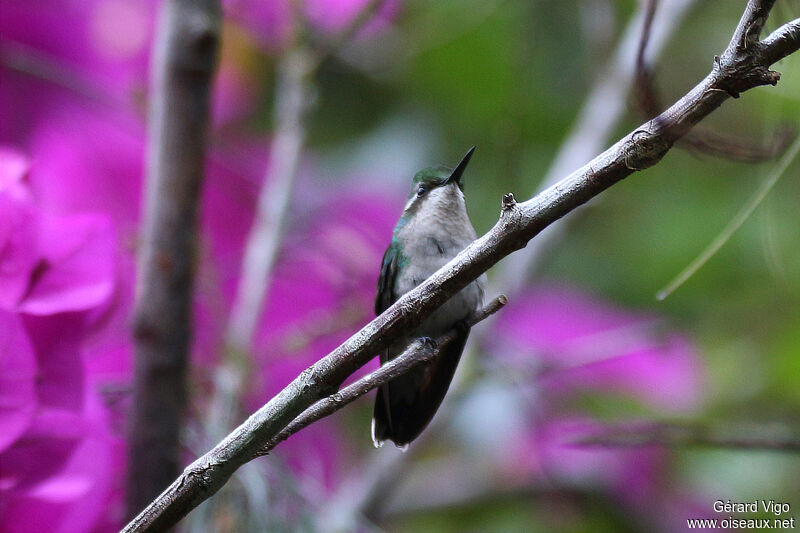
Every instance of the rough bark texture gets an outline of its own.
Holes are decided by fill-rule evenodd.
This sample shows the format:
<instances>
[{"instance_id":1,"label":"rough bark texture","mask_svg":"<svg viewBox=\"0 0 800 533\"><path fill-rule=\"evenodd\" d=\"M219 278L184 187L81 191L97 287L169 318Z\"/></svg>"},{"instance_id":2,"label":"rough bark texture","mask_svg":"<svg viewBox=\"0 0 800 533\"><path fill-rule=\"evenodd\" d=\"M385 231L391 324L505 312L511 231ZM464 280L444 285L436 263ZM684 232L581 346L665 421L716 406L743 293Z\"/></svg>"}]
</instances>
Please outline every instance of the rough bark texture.
<instances>
[{"instance_id":1,"label":"rough bark texture","mask_svg":"<svg viewBox=\"0 0 800 533\"><path fill-rule=\"evenodd\" d=\"M381 384L386 383L416 367L429 364L439 356L441 347L455 340L458 336L458 331L454 329L430 342L413 343L401 354L384 364L378 369L339 391L323 399L307 409L276 436L264 445L257 455L265 455L281 442L311 424L335 412L369 392ZM507 303L507 298L502 294L465 321L470 328L495 313Z\"/></svg>"},{"instance_id":2,"label":"rough bark texture","mask_svg":"<svg viewBox=\"0 0 800 533\"><path fill-rule=\"evenodd\" d=\"M134 333L135 339L135 366L134 403L129 426L129 469L126 492L128 514L134 516L176 477L179 471L179 437L186 400L185 379L190 336L191 300L194 268L198 195L202 180L211 85L219 47L220 7L218 0L166 0L162 7L153 58L144 223L139 261Z\"/></svg>"},{"instance_id":3,"label":"rough bark texture","mask_svg":"<svg viewBox=\"0 0 800 533\"><path fill-rule=\"evenodd\" d=\"M778 83L779 74L768 69L770 65L800 48L800 18L779 28L763 41L756 41L773 1L751 0L726 51L714 61L712 72L691 91L658 117L642 125L584 166L530 200L517 205L510 194L504 197L499 223L427 280L411 291L331 353L310 367L207 454L193 462L176 481L127 527L125 531L160 531L170 526L219 489L237 468L258 454L259 450L304 411L322 398L334 394L345 379L395 339L417 325L448 298L512 252L521 248L545 227L634 172L655 165L680 137L729 98L756 86Z\"/></svg>"}]
</instances>

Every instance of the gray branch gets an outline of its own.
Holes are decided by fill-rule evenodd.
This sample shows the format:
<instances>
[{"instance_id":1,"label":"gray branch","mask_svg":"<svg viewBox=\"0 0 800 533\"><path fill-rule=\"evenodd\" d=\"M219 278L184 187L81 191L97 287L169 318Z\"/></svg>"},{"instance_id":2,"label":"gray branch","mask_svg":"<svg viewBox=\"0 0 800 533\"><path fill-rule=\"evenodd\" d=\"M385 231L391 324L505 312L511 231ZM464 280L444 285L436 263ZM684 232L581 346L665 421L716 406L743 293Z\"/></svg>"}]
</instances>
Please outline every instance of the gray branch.
<instances>
[{"instance_id":1,"label":"gray branch","mask_svg":"<svg viewBox=\"0 0 800 533\"><path fill-rule=\"evenodd\" d=\"M261 191L253 227L248 237L242 264L242 272L231 314L227 335L228 348L244 353L248 351L267 296L269 283L282 238L284 224L305 138L305 118L311 105L313 92L311 84L313 69L311 54L306 46L300 45L289 49L278 65L275 110L277 127L269 155L270 159Z\"/></svg>"},{"instance_id":2,"label":"gray branch","mask_svg":"<svg viewBox=\"0 0 800 533\"><path fill-rule=\"evenodd\" d=\"M212 78L216 67L220 36L221 10L218 0L167 0L163 3L154 50L151 100L148 123L148 155L142 243L139 258L134 332L135 344L134 402L130 422L129 447L129 472L127 482L127 509L131 517L168 485L179 471L179 434L186 401L185 380L190 338L190 319L195 257L197 205L202 180Z\"/></svg>"},{"instance_id":3,"label":"gray branch","mask_svg":"<svg viewBox=\"0 0 800 533\"><path fill-rule=\"evenodd\" d=\"M276 129L270 152L270 160L260 194L254 223L247 240L240 279L228 326L226 343L229 348L243 353L248 351L265 302L268 298L269 283L282 240L285 221L306 136L306 118L314 104L314 76L322 61L352 40L380 8L386 0L371 0L341 32L314 47L301 38L286 52L278 64L275 105Z\"/></svg>"},{"instance_id":4,"label":"gray branch","mask_svg":"<svg viewBox=\"0 0 800 533\"><path fill-rule=\"evenodd\" d=\"M613 129L625 113L627 100L636 69L637 53L648 13L648 6L642 3L627 25L611 58L600 68L572 127L553 160L539 187L545 188L557 183L559 179L582 164L604 148ZM410 465L421 449L434 441L431 431L424 433L414 444L414 453L394 454L390 460L382 457L366 466L367 474L360 470L357 475L369 482L342 483L341 491L325 506L325 510L338 517L338 521L323 521L330 532L341 528L340 521L348 521L348 527L360 514L371 521L378 518L384 503L398 487L396 476ZM523 250L504 261L491 281L493 285L512 295L519 291L530 278L547 251L567 234L568 223L563 222L534 240ZM686 13L696 0L673 0L663 4L651 20L651 42L647 53L651 61L659 56ZM436 422L442 425L455 410L452 402L441 407ZM486 327L476 332L478 340L471 343L472 346L481 345L480 339L492 328ZM455 382L450 395L458 391L463 382Z\"/></svg>"},{"instance_id":5,"label":"gray branch","mask_svg":"<svg viewBox=\"0 0 800 533\"><path fill-rule=\"evenodd\" d=\"M125 532L160 531L174 524L192 509L219 490L238 467L250 460L298 416L318 401L337 392L344 380L395 339L414 328L445 301L506 256L522 248L543 229L569 212L633 173L656 165L679 138L728 99L756 86L777 84L780 74L769 70L770 64L800 49L800 19L777 29L766 41L748 43L744 48L737 38L715 62L711 73L686 95L663 113L625 136L610 148L559 182L524 203L516 203L511 195L504 197L499 221L490 231L472 243L451 261L329 354L304 371L291 383L208 453L191 464L178 479L125 528ZM751 0L736 32L751 40L762 12L775 2Z\"/></svg>"},{"instance_id":6,"label":"gray branch","mask_svg":"<svg viewBox=\"0 0 800 533\"><path fill-rule=\"evenodd\" d=\"M330 415L369 392L378 386L384 384L418 366L430 364L439 354L441 347L456 339L459 334L455 328L431 342L419 341L411 344L405 351L392 360L384 364L380 368L339 391L321 400L306 410L264 446L257 455L265 455L281 442L314 422ZM465 321L471 327L495 313L507 303L506 297L502 294Z\"/></svg>"},{"instance_id":7,"label":"gray branch","mask_svg":"<svg viewBox=\"0 0 800 533\"><path fill-rule=\"evenodd\" d=\"M687 447L705 447L737 449L766 450L781 452L800 452L800 439L796 433L791 431L786 424L776 424L740 425L731 427L707 426L696 424L682 424L651 422L634 424L609 424L590 431L586 436L574 441L583 446L610 447L639 447L646 446Z\"/></svg>"},{"instance_id":8,"label":"gray branch","mask_svg":"<svg viewBox=\"0 0 800 533\"><path fill-rule=\"evenodd\" d=\"M646 3L642 2L625 29L614 54L601 69L579 112L571 129L542 180L541 188L550 187L565 175L577 168L605 147L618 123L628 109L628 97L636 72L638 50L648 13ZM530 277L545 254L566 232L568 225L560 224L538 238L523 251L505 261L497 277L499 286L513 296ZM654 14L650 27L650 35L647 53L648 61L654 61L663 51L675 31L696 0L674 0L662 3Z\"/></svg>"}]
</instances>

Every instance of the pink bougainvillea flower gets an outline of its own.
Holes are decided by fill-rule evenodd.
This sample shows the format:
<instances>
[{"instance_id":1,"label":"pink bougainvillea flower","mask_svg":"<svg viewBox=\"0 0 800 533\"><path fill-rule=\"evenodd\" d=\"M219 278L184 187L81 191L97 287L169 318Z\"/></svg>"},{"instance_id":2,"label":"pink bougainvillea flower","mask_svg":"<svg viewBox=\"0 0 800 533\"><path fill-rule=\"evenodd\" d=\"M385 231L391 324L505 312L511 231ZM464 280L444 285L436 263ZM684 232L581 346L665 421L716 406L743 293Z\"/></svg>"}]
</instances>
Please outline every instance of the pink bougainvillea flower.
<instances>
[{"instance_id":1,"label":"pink bougainvillea flower","mask_svg":"<svg viewBox=\"0 0 800 533\"><path fill-rule=\"evenodd\" d=\"M564 394L577 391L609 392L627 395L651 407L668 412L688 412L699 406L702 400L704 374L701 359L691 343L682 335L665 332L663 321L652 315L640 314L622 310L572 289L545 286L533 289L511 302L498 320L497 326L501 343L491 349L511 364L533 366L544 374L543 383L550 388L550 392Z\"/></svg>"},{"instance_id":2,"label":"pink bougainvillea flower","mask_svg":"<svg viewBox=\"0 0 800 533\"><path fill-rule=\"evenodd\" d=\"M82 350L94 312L108 303L114 291L115 275L114 237L107 216L96 214L55 215L41 210L29 185L29 180L36 178L37 166L13 151L4 148L0 153L0 278L0 359L2 367L0 394L0 527L3 531L87 531L87 527L58 529L59 520L74 511L56 513L54 505L72 507L85 491L77 480L58 481L75 463L77 451L85 448L93 423L86 410L87 402L98 402L95 391L86 389ZM106 472L101 460L81 474L84 478L102 475ZM33 507L24 504L32 498L40 503Z\"/></svg>"},{"instance_id":3,"label":"pink bougainvillea flower","mask_svg":"<svg viewBox=\"0 0 800 533\"><path fill-rule=\"evenodd\" d=\"M64 105L54 110L38 124L30 145L36 170L30 177L30 185L39 205L50 213L63 214L103 213L111 218L120 238L129 241L129 249L133 245L138 221L144 157L144 127L136 118L124 113L93 113L78 105Z\"/></svg>"},{"instance_id":4,"label":"pink bougainvillea flower","mask_svg":"<svg viewBox=\"0 0 800 533\"><path fill-rule=\"evenodd\" d=\"M36 219L30 200L30 192L24 181L29 169L29 160L20 152L8 147L0 146L0 307L11 308L22 298L29 285L29 277L36 265L37 259L36 247L32 245L37 239Z\"/></svg>"},{"instance_id":5,"label":"pink bougainvillea flower","mask_svg":"<svg viewBox=\"0 0 800 533\"><path fill-rule=\"evenodd\" d=\"M35 0L25 3L9 3L0 10L0 45L7 60L0 67L3 79L0 89L0 142L21 141L37 129L40 122L62 106L78 104L83 113L111 109L131 114L142 120L148 85L148 69L160 2L153 0L68 0L58 3L57 10L51 0ZM255 49L252 43L238 37L243 32L226 31L212 106L214 124L223 124L242 117L257 104L258 76L251 60ZM273 2L253 2L253 10L270 11Z\"/></svg>"},{"instance_id":6,"label":"pink bougainvillea flower","mask_svg":"<svg viewBox=\"0 0 800 533\"><path fill-rule=\"evenodd\" d=\"M14 199L20 200L29 198L29 191L23 182L30 168L30 161L23 153L10 147L4 146L0 146L0 191L10 195Z\"/></svg>"},{"instance_id":7,"label":"pink bougainvillea flower","mask_svg":"<svg viewBox=\"0 0 800 533\"><path fill-rule=\"evenodd\" d=\"M12 533L117 531L121 517L120 510L108 505L115 478L122 474L117 441L109 432L104 410L95 394L87 393L84 405L77 416L53 415L46 421L51 427L43 434L32 435L30 444L22 449L16 457L3 456L3 462L36 467L41 459L46 459L58 443L70 443L70 452L63 460L59 468L48 475L25 480L12 486L0 487L0 529ZM9 482L4 470L2 482ZM23 453L32 454L26 458Z\"/></svg>"},{"instance_id":8,"label":"pink bougainvillea flower","mask_svg":"<svg viewBox=\"0 0 800 533\"><path fill-rule=\"evenodd\" d=\"M16 314L0 309L0 455L12 443L18 439L30 425L37 407L36 388L36 360L33 348L20 318Z\"/></svg>"},{"instance_id":9,"label":"pink bougainvillea flower","mask_svg":"<svg viewBox=\"0 0 800 533\"><path fill-rule=\"evenodd\" d=\"M20 178L14 179L14 168L25 168L21 163L0 168L0 234L0 277L4 282L0 291L0 306L26 313L44 315L67 311L85 310L99 305L109 298L113 287L113 257L111 229L107 219L101 215L89 215L66 217L54 216L44 213L33 205L32 195L28 193ZM0 155L0 161L7 158L8 151Z\"/></svg>"},{"instance_id":10,"label":"pink bougainvillea flower","mask_svg":"<svg viewBox=\"0 0 800 533\"><path fill-rule=\"evenodd\" d=\"M513 300L498 318L496 342L487 347L497 357L493 360L525 372L537 386L534 402L522 402L529 424L508 437L508 452L501 459L500 471L507 473L510 479L531 478L608 494L628 510L637 522L655 530L664 524L660 517L671 514L666 502L674 497L666 480L669 470L669 453L655 445L629 448L593 445L582 440L598 435L604 424L576 408L575 399L609 394L635 400L658 413L683 414L692 412L702 405L704 373L702 361L697 351L685 335L669 331L663 318L621 309L572 288L540 285Z\"/></svg>"},{"instance_id":11,"label":"pink bougainvillea flower","mask_svg":"<svg viewBox=\"0 0 800 533\"><path fill-rule=\"evenodd\" d=\"M53 109L70 102L79 102L85 111L101 108L139 110L147 85L147 71L154 29L156 1L150 0L66 0L55 4L50 0L34 0L23 3L15 2L5 3L0 13L0 42L5 60L0 67L3 82L0 86L0 114L5 118L0 123L0 142L24 142L42 120L47 118ZM20 64L23 68L11 68Z\"/></svg>"},{"instance_id":12,"label":"pink bougainvillea flower","mask_svg":"<svg viewBox=\"0 0 800 533\"><path fill-rule=\"evenodd\" d=\"M15 198L5 190L0 190L0 307L8 309L15 307L24 296L30 284L30 280L40 256L35 244L37 240L37 220L32 206L28 203Z\"/></svg>"},{"instance_id":13,"label":"pink bougainvillea flower","mask_svg":"<svg viewBox=\"0 0 800 533\"><path fill-rule=\"evenodd\" d=\"M80 351L80 344L84 337L83 317L77 312L43 317L23 316L24 330L36 355L35 396L35 412L27 430L5 450L0 458L0 484L6 488L29 486L55 473L69 457L82 433L81 403L84 392L84 379Z\"/></svg>"},{"instance_id":14,"label":"pink bougainvillea flower","mask_svg":"<svg viewBox=\"0 0 800 533\"><path fill-rule=\"evenodd\" d=\"M43 216L42 220L40 240L39 244L42 254L28 292L19 304L19 311L30 314L45 315L61 312L92 309L104 303L111 295L114 284L114 271L113 234L108 218L103 215L76 215L65 217Z\"/></svg>"},{"instance_id":15,"label":"pink bougainvillea flower","mask_svg":"<svg viewBox=\"0 0 800 533\"><path fill-rule=\"evenodd\" d=\"M61 68L61 76L76 75L104 91L130 97L134 89L143 87L154 27L155 2L147 0L68 0L58 3L57 10L51 0L34 0L24 3L7 3L0 13L0 34L11 52L29 60L51 65L58 64Z\"/></svg>"}]
</instances>

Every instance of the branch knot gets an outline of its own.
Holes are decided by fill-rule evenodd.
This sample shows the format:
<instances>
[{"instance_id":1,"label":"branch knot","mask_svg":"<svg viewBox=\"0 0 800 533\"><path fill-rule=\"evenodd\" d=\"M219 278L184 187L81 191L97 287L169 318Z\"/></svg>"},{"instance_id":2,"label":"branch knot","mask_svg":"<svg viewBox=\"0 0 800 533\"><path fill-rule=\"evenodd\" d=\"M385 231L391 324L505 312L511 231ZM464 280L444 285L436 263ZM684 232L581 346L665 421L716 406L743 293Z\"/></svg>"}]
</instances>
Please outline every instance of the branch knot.
<instances>
[{"instance_id":1,"label":"branch knot","mask_svg":"<svg viewBox=\"0 0 800 533\"><path fill-rule=\"evenodd\" d=\"M632 133L625 143L624 149L623 162L626 168L635 171L640 171L649 168L658 162L671 147L673 143L668 140L668 135L656 135L649 131L640 129Z\"/></svg>"},{"instance_id":2,"label":"branch knot","mask_svg":"<svg viewBox=\"0 0 800 533\"><path fill-rule=\"evenodd\" d=\"M503 212L511 210L516 207L516 201L514 197L513 193L504 194L502 201L502 210Z\"/></svg>"}]
</instances>

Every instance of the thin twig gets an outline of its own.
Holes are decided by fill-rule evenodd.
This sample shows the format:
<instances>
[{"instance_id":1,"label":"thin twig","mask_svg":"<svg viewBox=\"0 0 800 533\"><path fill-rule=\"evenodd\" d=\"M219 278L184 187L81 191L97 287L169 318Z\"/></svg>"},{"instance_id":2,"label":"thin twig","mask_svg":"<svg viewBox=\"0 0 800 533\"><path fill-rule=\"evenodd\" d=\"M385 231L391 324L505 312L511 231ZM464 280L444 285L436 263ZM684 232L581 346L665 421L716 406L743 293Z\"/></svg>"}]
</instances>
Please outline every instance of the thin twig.
<instances>
[{"instance_id":1,"label":"thin twig","mask_svg":"<svg viewBox=\"0 0 800 533\"><path fill-rule=\"evenodd\" d=\"M490 231L472 243L452 260L329 354L304 371L291 383L208 453L191 464L178 479L125 528L126 532L162 530L174 524L187 513L222 487L237 468L255 457L263 446L277 435L299 415L319 400L336 392L344 380L402 334L412 330L449 298L509 254L520 249L545 228L566 214L635 172L646 169L658 163L679 138L728 99L756 86L776 84L781 76L770 69L764 58L780 59L800 49L800 20L775 30L784 37L772 40L779 50L765 49L762 42L745 48L729 47L716 62L713 71L693 89L658 117L634 130L584 166L530 200L517 204L510 194L505 197L499 221ZM739 23L751 28L754 23L749 10Z\"/></svg>"},{"instance_id":2,"label":"thin twig","mask_svg":"<svg viewBox=\"0 0 800 533\"><path fill-rule=\"evenodd\" d=\"M179 470L179 435L186 403L185 380L190 337L191 302L195 259L197 206L203 171L212 79L216 67L220 36L221 10L218 0L166 0L163 5L154 51L151 106L149 110L147 179L142 244L139 260L134 332L135 342L135 368L134 397L129 436L129 463L126 495L128 514L134 516L173 479Z\"/></svg>"},{"instance_id":3,"label":"thin twig","mask_svg":"<svg viewBox=\"0 0 800 533\"><path fill-rule=\"evenodd\" d=\"M245 245L240 276L225 335L223 360L214 374L214 393L209 406L205 426L206 437L212 445L227 434L234 422L241 418L240 399L246 383L250 361L248 355L269 291L274 268L283 239L288 211L298 171L300 159L306 140L306 119L314 106L315 90L314 76L321 62L355 36L383 1L371 0L342 31L314 48L308 41L310 37L297 29L294 43L278 61L275 104L275 130L253 224ZM266 477L250 470L245 473L250 486L268 483ZM304 19L295 2L295 28L301 26ZM206 505L205 512L211 514L216 510ZM201 517L199 524L205 524L205 517Z\"/></svg>"},{"instance_id":4,"label":"thin twig","mask_svg":"<svg viewBox=\"0 0 800 533\"><path fill-rule=\"evenodd\" d=\"M762 145L754 141L739 139L705 128L698 127L680 140L678 145L682 148L695 152L745 163L757 163L773 159L782 153L789 145L797 133L795 126L785 125L775 130L770 141ZM659 4L658 0L648 0L647 5L647 13L636 59L635 95L638 106L645 118L649 119L659 114L663 108L656 87L655 75L645 59L645 51L648 46L653 19Z\"/></svg>"},{"instance_id":5,"label":"thin twig","mask_svg":"<svg viewBox=\"0 0 800 533\"><path fill-rule=\"evenodd\" d=\"M797 156L800 151L800 138L797 138L790 148L776 165L774 169L760 185L750 198L710 244L685 268L661 290L657 293L656 298L662 301L682 285L721 249L721 248L744 223L763 201Z\"/></svg>"},{"instance_id":6,"label":"thin twig","mask_svg":"<svg viewBox=\"0 0 800 533\"><path fill-rule=\"evenodd\" d=\"M406 350L394 359L384 364L380 368L337 392L321 400L306 410L263 447L256 455L265 455L281 442L316 421L330 415L379 386L401 375L418 366L431 363L439 354L440 348L457 338L458 332L455 328L434 339L434 342L419 341L411 344ZM470 328L495 313L507 303L507 297L500 295L466 321Z\"/></svg>"},{"instance_id":7,"label":"thin twig","mask_svg":"<svg viewBox=\"0 0 800 533\"><path fill-rule=\"evenodd\" d=\"M314 75L321 62L353 38L381 6L385 0L371 0L342 31L325 42L313 47L302 39L288 50L279 63L275 105L276 129L270 152L270 160L260 194L254 223L246 243L240 279L232 308L227 334L227 346L243 353L248 351L265 302L268 297L269 283L283 236L286 216L306 135L305 119L313 106L314 92Z\"/></svg>"},{"instance_id":8,"label":"thin twig","mask_svg":"<svg viewBox=\"0 0 800 533\"><path fill-rule=\"evenodd\" d=\"M601 447L636 447L657 445L671 447L706 447L738 449L756 449L789 452L800 452L800 438L786 431L786 425L776 429L774 425L770 426L725 428L705 426L696 424L645 423L637 424L611 424L589 431L587 435L572 442L573 445Z\"/></svg>"},{"instance_id":9,"label":"thin twig","mask_svg":"<svg viewBox=\"0 0 800 533\"><path fill-rule=\"evenodd\" d=\"M610 136L628 109L627 97L633 84L636 68L636 62L642 29L647 17L647 10L643 4L629 22L613 56L603 68L598 70L599 74L586 99L571 129L556 155L540 185L540 190L550 187L563 177L582 165L606 146ZM549 249L566 233L567 225L561 224L549 230L503 264L496 278L498 287L513 295L525 284ZM696 0L673 0L664 4L653 16L647 54L651 61L660 55L685 16Z\"/></svg>"},{"instance_id":10,"label":"thin twig","mask_svg":"<svg viewBox=\"0 0 800 533\"><path fill-rule=\"evenodd\" d=\"M279 63L275 108L277 125L270 151L269 163L259 197L254 223L247 240L242 265L242 271L231 313L226 342L230 348L243 352L248 351L268 293L269 282L282 238L284 223L305 138L305 117L310 107L313 90L310 82L312 73L309 53L305 46L290 49Z\"/></svg>"}]
</instances>

